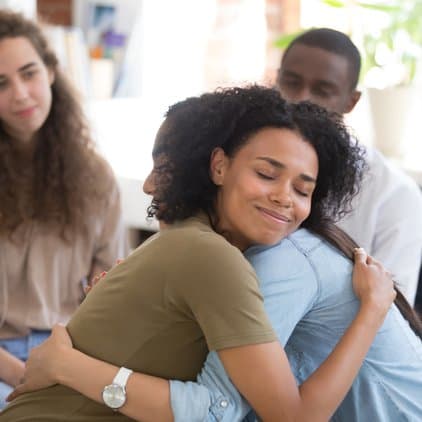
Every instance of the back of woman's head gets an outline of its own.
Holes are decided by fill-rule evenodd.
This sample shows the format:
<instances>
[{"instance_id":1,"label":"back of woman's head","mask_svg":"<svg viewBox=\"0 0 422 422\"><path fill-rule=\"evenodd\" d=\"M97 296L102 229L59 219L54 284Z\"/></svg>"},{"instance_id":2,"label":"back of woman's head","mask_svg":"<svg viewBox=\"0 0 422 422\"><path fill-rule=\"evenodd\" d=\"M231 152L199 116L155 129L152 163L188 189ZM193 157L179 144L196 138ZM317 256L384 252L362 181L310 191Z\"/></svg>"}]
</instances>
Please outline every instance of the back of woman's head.
<instances>
[{"instance_id":1,"label":"back of woman's head","mask_svg":"<svg viewBox=\"0 0 422 422\"><path fill-rule=\"evenodd\" d=\"M186 218L201 210L213 214L218 187L211 180L209 170L211 153L216 148L222 148L228 157L233 158L238 150L244 146L252 135L264 128L284 128L299 132L305 141L310 143L317 152L320 170L317 182L318 187L312 204L313 209L308 220L312 222L323 217L332 218L346 210L349 201L356 191L360 178L360 170L363 166L363 159L360 149L350 141L348 133L341 120L331 116L320 107L309 104L289 104L273 89L253 85L248 87L223 89L196 97L189 98L174 105L168 111L164 130L157 140L154 155L158 156L162 153L165 158L165 168L161 168L162 179L158 181L156 199L164 198L165 206L155 208L153 212L157 218L169 222Z\"/></svg>"}]
</instances>

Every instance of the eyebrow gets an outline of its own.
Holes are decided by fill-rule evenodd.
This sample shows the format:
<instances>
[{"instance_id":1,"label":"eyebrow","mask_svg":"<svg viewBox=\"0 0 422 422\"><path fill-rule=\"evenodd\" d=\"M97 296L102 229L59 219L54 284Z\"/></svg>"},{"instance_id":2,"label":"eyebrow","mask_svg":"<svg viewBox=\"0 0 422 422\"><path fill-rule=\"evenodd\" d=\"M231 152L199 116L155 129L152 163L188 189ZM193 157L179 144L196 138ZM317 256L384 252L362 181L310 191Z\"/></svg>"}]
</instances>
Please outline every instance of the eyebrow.
<instances>
[{"instance_id":1,"label":"eyebrow","mask_svg":"<svg viewBox=\"0 0 422 422\"><path fill-rule=\"evenodd\" d=\"M35 66L36 68L37 64L35 62L31 62L24 65L18 69L18 72L23 72ZM0 79L2 79L6 78L6 75L0 74Z\"/></svg>"},{"instance_id":2,"label":"eyebrow","mask_svg":"<svg viewBox=\"0 0 422 422\"><path fill-rule=\"evenodd\" d=\"M18 69L19 73L20 72L24 71L31 67L36 66L36 63L35 62L31 62L27 64L26 64Z\"/></svg>"},{"instance_id":3,"label":"eyebrow","mask_svg":"<svg viewBox=\"0 0 422 422\"><path fill-rule=\"evenodd\" d=\"M263 156L260 156L256 159L264 161L268 163L274 167L278 169L285 169L286 167L284 164L272 158ZM306 174L302 173L301 172L300 177L303 181L308 182L315 184L316 184L316 179Z\"/></svg>"},{"instance_id":4,"label":"eyebrow","mask_svg":"<svg viewBox=\"0 0 422 422\"><path fill-rule=\"evenodd\" d=\"M326 88L335 89L336 89L336 85L333 83L329 81L322 79L316 79L316 84L320 85ZM304 78L299 74L293 71L287 70L281 72L281 77L285 76L289 78L302 79Z\"/></svg>"},{"instance_id":5,"label":"eyebrow","mask_svg":"<svg viewBox=\"0 0 422 422\"><path fill-rule=\"evenodd\" d=\"M283 70L280 72L280 76L294 77L300 79L301 77L301 75L293 71L287 70Z\"/></svg>"}]
</instances>

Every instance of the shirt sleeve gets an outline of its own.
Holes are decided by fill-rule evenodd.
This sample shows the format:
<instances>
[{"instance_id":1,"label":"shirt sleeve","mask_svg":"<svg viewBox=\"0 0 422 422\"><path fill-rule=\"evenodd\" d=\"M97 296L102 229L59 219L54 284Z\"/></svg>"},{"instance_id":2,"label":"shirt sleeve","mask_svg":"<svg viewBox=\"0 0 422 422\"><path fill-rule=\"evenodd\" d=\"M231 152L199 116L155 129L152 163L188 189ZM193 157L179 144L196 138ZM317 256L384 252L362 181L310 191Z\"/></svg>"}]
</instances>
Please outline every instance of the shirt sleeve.
<instances>
[{"instance_id":1,"label":"shirt sleeve","mask_svg":"<svg viewBox=\"0 0 422 422\"><path fill-rule=\"evenodd\" d=\"M246 256L255 269L260 282L260 288L265 300L265 309L281 344L284 347L297 324L314 304L318 297L320 286L311 262L301 249L302 237L306 238L308 234L302 231L296 233L276 246L269 248L254 247L247 251Z\"/></svg>"},{"instance_id":2,"label":"shirt sleeve","mask_svg":"<svg viewBox=\"0 0 422 422\"><path fill-rule=\"evenodd\" d=\"M188 313L198 322L206 339L209 350L216 350L231 347L275 341L276 337L265 312L262 298L255 273L240 251L231 245L219 235L207 233L200 237L192 246L182 268L176 269L182 273L184 280L178 286L178 302L182 303Z\"/></svg>"},{"instance_id":3,"label":"shirt sleeve","mask_svg":"<svg viewBox=\"0 0 422 422\"><path fill-rule=\"evenodd\" d=\"M197 383L191 382L170 381L171 404L175 422L182 422L186 421L195 422L213 422L217 421L226 422L240 421L244 419L251 409L248 403L242 397L230 380L226 373L222 364L216 352L210 352L207 357L204 367L197 379Z\"/></svg>"},{"instance_id":4,"label":"shirt sleeve","mask_svg":"<svg viewBox=\"0 0 422 422\"><path fill-rule=\"evenodd\" d=\"M392 274L402 292L412 305L415 300L422 255L422 194L416 185L407 184L403 183L391 191L389 195L380 206L378 210L376 233L373 242L373 254Z\"/></svg>"},{"instance_id":5,"label":"shirt sleeve","mask_svg":"<svg viewBox=\"0 0 422 422\"><path fill-rule=\"evenodd\" d=\"M369 161L370 169L364 180L360 191L353 203L353 211L338 223L359 245L365 247L369 253L383 264L392 274L399 287L410 303L414 303L422 254L422 193L416 183L384 157L374 150L370 150L370 157Z\"/></svg>"}]
</instances>

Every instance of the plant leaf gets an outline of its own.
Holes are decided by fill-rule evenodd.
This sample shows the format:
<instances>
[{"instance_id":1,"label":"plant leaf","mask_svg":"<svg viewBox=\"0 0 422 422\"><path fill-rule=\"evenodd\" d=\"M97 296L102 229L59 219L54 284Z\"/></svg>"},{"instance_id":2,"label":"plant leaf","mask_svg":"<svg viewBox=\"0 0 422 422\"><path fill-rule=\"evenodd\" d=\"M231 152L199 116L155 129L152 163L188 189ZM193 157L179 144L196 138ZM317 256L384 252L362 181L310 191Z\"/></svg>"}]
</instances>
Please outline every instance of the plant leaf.
<instances>
[{"instance_id":1,"label":"plant leaf","mask_svg":"<svg viewBox=\"0 0 422 422\"><path fill-rule=\"evenodd\" d=\"M346 6L345 2L344 1L336 0L322 0L322 4L323 3L329 6L338 8L342 8Z\"/></svg>"},{"instance_id":2,"label":"plant leaf","mask_svg":"<svg viewBox=\"0 0 422 422\"><path fill-rule=\"evenodd\" d=\"M281 36L274 41L274 46L281 49L286 49L289 44L298 36L304 32L304 30L300 30L302 31L297 31L293 33L289 33Z\"/></svg>"}]
</instances>

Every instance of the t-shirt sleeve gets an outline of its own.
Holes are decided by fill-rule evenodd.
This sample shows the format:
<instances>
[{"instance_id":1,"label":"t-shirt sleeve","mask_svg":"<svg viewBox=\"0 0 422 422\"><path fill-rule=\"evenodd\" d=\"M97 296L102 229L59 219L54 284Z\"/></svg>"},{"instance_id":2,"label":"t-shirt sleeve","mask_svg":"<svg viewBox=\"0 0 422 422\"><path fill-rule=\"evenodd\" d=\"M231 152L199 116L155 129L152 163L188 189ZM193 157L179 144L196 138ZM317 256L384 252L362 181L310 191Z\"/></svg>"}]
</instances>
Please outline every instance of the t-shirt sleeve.
<instances>
[{"instance_id":1,"label":"t-shirt sleeve","mask_svg":"<svg viewBox=\"0 0 422 422\"><path fill-rule=\"evenodd\" d=\"M215 234L202 236L192 248L187 264L183 270L184 278L178 288L181 302L186 309L198 323L205 336L209 350L217 350L232 347L276 341L277 339L264 309L262 296L260 292L257 278L253 269L243 256L240 251Z\"/></svg>"}]
</instances>

